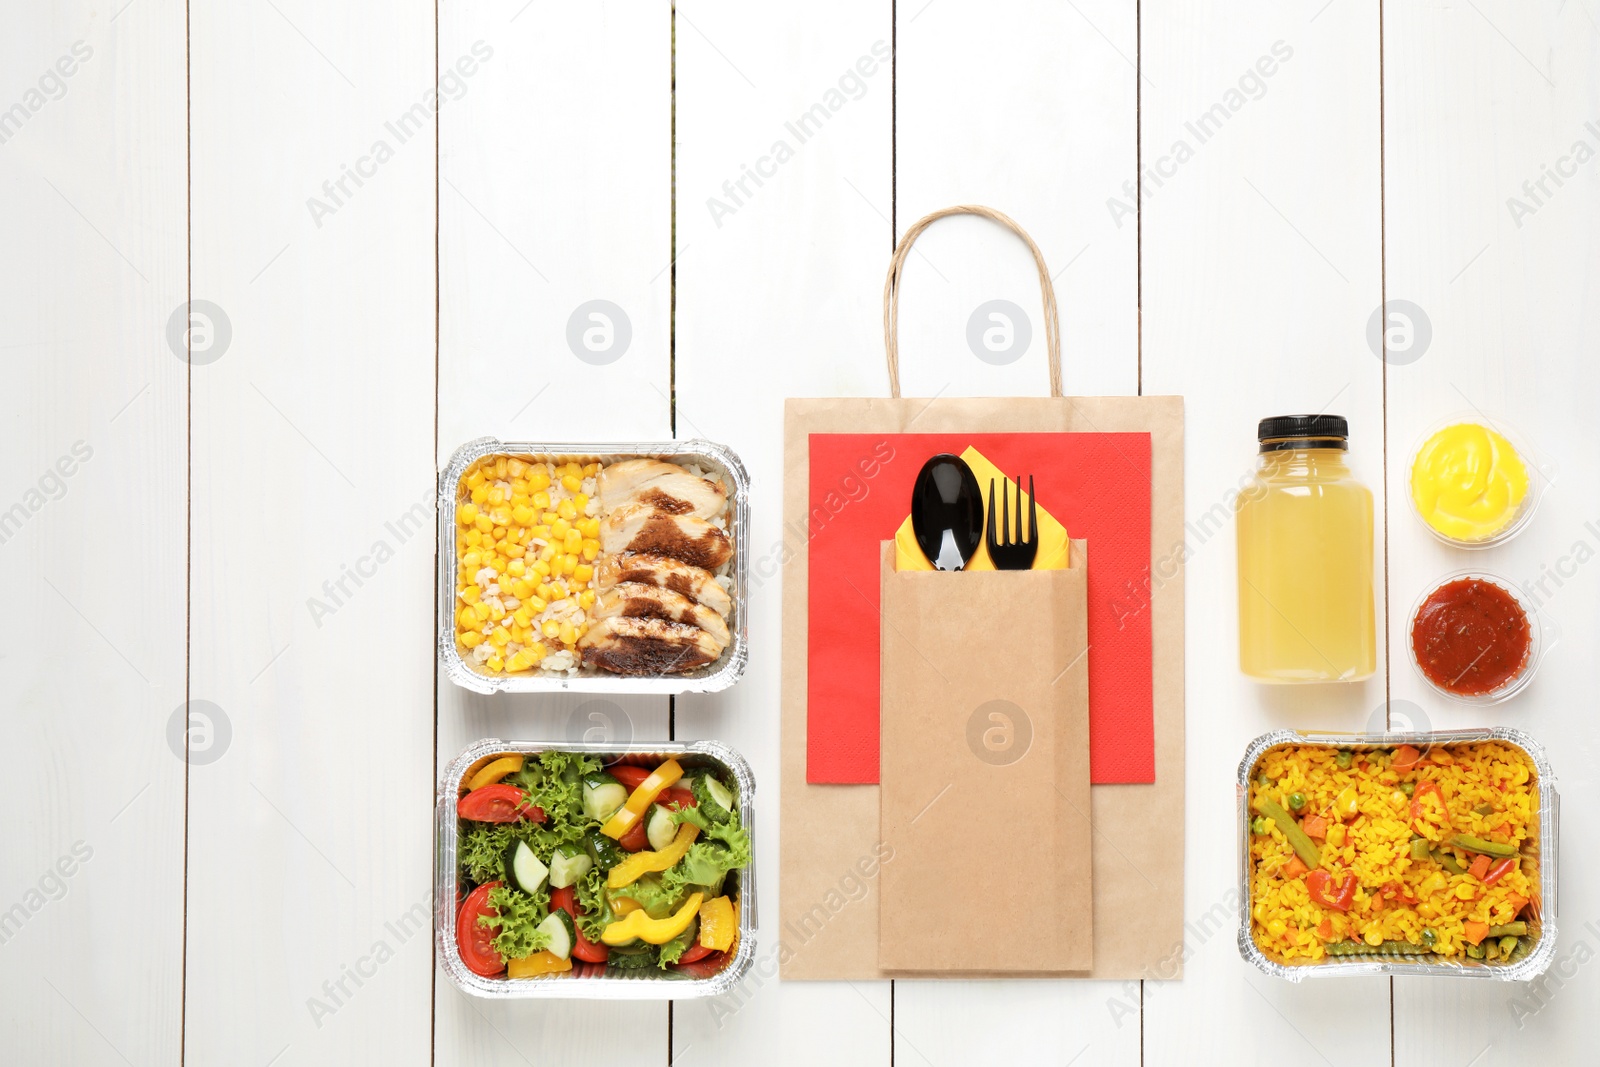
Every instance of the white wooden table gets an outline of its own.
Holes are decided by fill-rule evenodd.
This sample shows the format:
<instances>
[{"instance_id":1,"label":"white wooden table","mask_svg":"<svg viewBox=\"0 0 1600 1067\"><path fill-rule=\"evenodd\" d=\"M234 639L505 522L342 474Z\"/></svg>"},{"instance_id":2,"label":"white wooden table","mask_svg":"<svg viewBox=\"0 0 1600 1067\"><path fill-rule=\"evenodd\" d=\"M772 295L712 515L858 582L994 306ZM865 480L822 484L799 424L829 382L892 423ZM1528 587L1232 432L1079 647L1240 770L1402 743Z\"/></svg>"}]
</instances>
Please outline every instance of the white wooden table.
<instances>
[{"instance_id":1,"label":"white wooden table","mask_svg":"<svg viewBox=\"0 0 1600 1067\"><path fill-rule=\"evenodd\" d=\"M1595 0L1209 2L830 0L783 4L417 0L33 0L0 13L0 361L0 701L8 731L0 756L0 1062L22 1064L922 1063L927 1062L1456 1064L1587 1061L1600 980L1593 722L1600 540L1594 335L1600 316L1600 17ZM754 590L749 675L724 695L603 702L473 698L436 677L431 493L437 465L465 439L713 438L738 450L754 476L755 552L780 545L781 398L884 393L878 298L895 235L928 210L963 201L999 206L1032 230L1062 291L1069 393L1183 393L1187 402L1188 627L1187 970L1182 982L801 984L754 978L723 1002L486 1005L463 997L435 971L428 929L434 770L472 739L613 727L639 738L723 738L748 754L764 787L758 849L764 892L777 892L778 582ZM1233 940L1234 768L1247 739L1276 725L1355 729L1394 722L1522 726L1551 748L1567 806L1559 962L1540 986L1418 980L1274 983L1240 962ZM1251 463L1256 418L1322 408L1350 416L1354 465L1379 490L1387 631L1385 670L1357 687L1263 691L1236 673L1231 495ZM1427 538L1404 504L1403 467L1418 432L1439 417L1476 407L1513 422L1560 468L1530 531L1479 562L1528 585L1564 633L1530 690L1498 710L1453 708L1425 691L1404 658L1403 619L1425 582L1464 563ZM930 231L909 263L902 320L907 395L1043 393L1039 301L1027 257L1007 234L961 218ZM1034 343L1005 366L979 360L967 341L969 317L993 298L1025 309ZM1412 302L1387 363L1368 344L1384 300ZM209 723L182 758L185 700ZM180 357L188 300L198 312L191 363Z\"/></svg>"}]
</instances>

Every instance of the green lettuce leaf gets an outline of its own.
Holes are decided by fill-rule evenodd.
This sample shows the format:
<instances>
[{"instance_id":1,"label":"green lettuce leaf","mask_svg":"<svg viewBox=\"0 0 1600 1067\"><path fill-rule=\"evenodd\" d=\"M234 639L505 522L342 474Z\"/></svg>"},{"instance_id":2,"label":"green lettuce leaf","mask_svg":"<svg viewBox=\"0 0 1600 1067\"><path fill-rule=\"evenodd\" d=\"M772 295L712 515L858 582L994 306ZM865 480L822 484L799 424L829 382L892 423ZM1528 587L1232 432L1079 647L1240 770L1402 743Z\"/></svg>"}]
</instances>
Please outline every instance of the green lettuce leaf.
<instances>
[{"instance_id":1,"label":"green lettuce leaf","mask_svg":"<svg viewBox=\"0 0 1600 1067\"><path fill-rule=\"evenodd\" d=\"M586 938L594 942L599 942L604 928L613 918L606 892L606 874L596 867L591 867L589 871L574 884L576 902L583 914L576 919L577 926Z\"/></svg>"},{"instance_id":2,"label":"green lettuce leaf","mask_svg":"<svg viewBox=\"0 0 1600 1067\"><path fill-rule=\"evenodd\" d=\"M677 937L659 946L657 966L664 971L671 964L676 963L695 941L698 933L698 922L692 922L688 928Z\"/></svg>"},{"instance_id":3,"label":"green lettuce leaf","mask_svg":"<svg viewBox=\"0 0 1600 1067\"><path fill-rule=\"evenodd\" d=\"M472 882L480 884L503 879L503 855L512 842L526 835L514 824L492 824L463 821L458 847L458 860L460 868Z\"/></svg>"},{"instance_id":4,"label":"green lettuce leaf","mask_svg":"<svg viewBox=\"0 0 1600 1067\"><path fill-rule=\"evenodd\" d=\"M598 827L599 823L583 815L581 803L581 775L601 768L599 759L581 754L548 751L525 763L522 769L503 780L527 791L533 803L542 809L546 817L544 824L524 824L522 830L537 855L547 863L556 847L579 845L587 831Z\"/></svg>"},{"instance_id":5,"label":"green lettuce leaf","mask_svg":"<svg viewBox=\"0 0 1600 1067\"><path fill-rule=\"evenodd\" d=\"M498 917L479 916L480 926L499 927L501 932L493 938L493 946L504 960L521 959L548 947L550 943L550 934L535 927L548 916L548 894L543 890L532 896L502 885L489 891L488 902L498 913Z\"/></svg>"},{"instance_id":6,"label":"green lettuce leaf","mask_svg":"<svg viewBox=\"0 0 1600 1067\"><path fill-rule=\"evenodd\" d=\"M675 813L675 822L692 823L700 828L702 834L681 860L661 876L665 891L682 895L687 887L710 887L719 886L726 873L747 866L752 861L752 847L748 831L743 828L737 809L726 822L716 823L700 813L697 807L687 807Z\"/></svg>"}]
</instances>

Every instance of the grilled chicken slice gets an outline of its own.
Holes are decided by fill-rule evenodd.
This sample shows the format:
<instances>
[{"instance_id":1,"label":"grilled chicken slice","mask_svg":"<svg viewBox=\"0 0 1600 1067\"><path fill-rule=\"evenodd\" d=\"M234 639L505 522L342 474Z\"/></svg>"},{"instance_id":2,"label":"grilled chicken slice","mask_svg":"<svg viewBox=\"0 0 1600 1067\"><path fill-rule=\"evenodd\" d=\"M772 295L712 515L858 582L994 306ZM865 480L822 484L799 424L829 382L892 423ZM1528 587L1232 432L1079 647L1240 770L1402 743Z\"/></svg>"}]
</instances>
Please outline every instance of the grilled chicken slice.
<instances>
[{"instance_id":1,"label":"grilled chicken slice","mask_svg":"<svg viewBox=\"0 0 1600 1067\"><path fill-rule=\"evenodd\" d=\"M726 491L723 485L692 475L680 466L654 459L642 458L614 463L602 470L596 480L603 513L631 504L643 505L666 513L708 519L721 514L726 504Z\"/></svg>"},{"instance_id":2,"label":"grilled chicken slice","mask_svg":"<svg viewBox=\"0 0 1600 1067\"><path fill-rule=\"evenodd\" d=\"M601 619L616 616L661 618L696 626L703 630L721 647L726 647L731 638L724 619L713 610L672 590L642 583L624 582L602 594L593 611L594 618Z\"/></svg>"},{"instance_id":3,"label":"grilled chicken slice","mask_svg":"<svg viewBox=\"0 0 1600 1067\"><path fill-rule=\"evenodd\" d=\"M724 531L700 518L662 513L642 504L627 504L609 513L600 525L600 544L603 552L613 554L629 551L664 555L707 570L714 570L728 560L733 549L730 540Z\"/></svg>"},{"instance_id":4,"label":"grilled chicken slice","mask_svg":"<svg viewBox=\"0 0 1600 1067\"><path fill-rule=\"evenodd\" d=\"M618 556L601 556L596 568L596 588L603 592L623 583L637 583L668 589L709 608L725 619L731 610L731 597L710 572L671 558L650 553L629 553Z\"/></svg>"},{"instance_id":5,"label":"grilled chicken slice","mask_svg":"<svg viewBox=\"0 0 1600 1067\"><path fill-rule=\"evenodd\" d=\"M618 615L598 620L577 643L585 663L620 674L640 675L681 673L713 662L722 650L709 634L695 626L659 618Z\"/></svg>"}]
</instances>

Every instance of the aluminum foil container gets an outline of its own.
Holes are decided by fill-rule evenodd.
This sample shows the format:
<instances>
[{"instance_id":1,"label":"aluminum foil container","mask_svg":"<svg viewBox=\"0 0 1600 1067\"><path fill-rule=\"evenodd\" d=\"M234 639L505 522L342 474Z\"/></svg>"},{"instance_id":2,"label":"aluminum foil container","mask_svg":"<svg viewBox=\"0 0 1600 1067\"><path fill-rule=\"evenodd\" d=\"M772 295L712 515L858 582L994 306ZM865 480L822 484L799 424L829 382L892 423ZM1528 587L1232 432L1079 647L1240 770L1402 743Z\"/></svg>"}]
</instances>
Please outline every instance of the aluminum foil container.
<instances>
[{"instance_id":1,"label":"aluminum foil container","mask_svg":"<svg viewBox=\"0 0 1600 1067\"><path fill-rule=\"evenodd\" d=\"M753 801L755 782L749 763L731 747L711 740L688 743L663 742L623 745L549 743L486 738L466 748L445 767L438 784L435 818L436 856L435 908L436 952L440 966L455 985L468 995L495 1000L544 999L601 999L618 1000L683 999L719 996L731 990L752 967L756 952L757 900L754 862L738 871L739 939L735 955L718 974L702 979L680 978L656 969L581 977L569 973L529 979L485 978L469 970L461 959L455 937L457 911L461 897L457 857L459 825L456 808L460 785L467 770L481 758L496 753L521 753L530 757L549 750L582 753L610 762L624 755L639 754L675 758L687 769L712 767L736 783L743 826L754 836Z\"/></svg>"},{"instance_id":2,"label":"aluminum foil container","mask_svg":"<svg viewBox=\"0 0 1600 1067\"><path fill-rule=\"evenodd\" d=\"M442 671L455 684L477 693L520 693L543 692L658 694L720 691L733 685L743 675L748 659L749 479L743 464L729 448L706 441L684 441L566 444L507 442L485 436L460 446L440 474L436 511L439 523L437 648ZM654 458L677 463L691 463L722 476L730 489L727 528L734 548L730 566L732 610L727 621L732 641L717 661L684 673L647 676L620 675L585 666L576 673L534 671L513 676L487 674L462 659L455 637L457 566L455 509L460 481L475 460L499 453L538 461L597 460L607 463L634 458Z\"/></svg>"},{"instance_id":3,"label":"aluminum foil container","mask_svg":"<svg viewBox=\"0 0 1600 1067\"><path fill-rule=\"evenodd\" d=\"M1313 733L1283 729L1265 734L1250 743L1237 769L1237 791L1240 891L1241 906L1238 945L1242 957L1268 975L1293 981L1316 977L1416 975L1526 982L1544 972L1555 956L1558 918L1558 863L1560 802L1556 780L1543 747L1527 734L1514 729L1494 728L1414 733ZM1249 786L1257 763L1271 749L1285 745L1310 745L1361 751L1410 744L1422 750L1429 745L1498 740L1522 749L1534 767L1537 805L1533 820L1538 842L1537 859L1541 917L1538 923L1529 925L1534 947L1526 956L1514 961L1482 961L1465 958L1416 963L1417 957L1354 956L1325 958L1315 963L1283 964L1268 958L1255 942L1252 932Z\"/></svg>"}]
</instances>

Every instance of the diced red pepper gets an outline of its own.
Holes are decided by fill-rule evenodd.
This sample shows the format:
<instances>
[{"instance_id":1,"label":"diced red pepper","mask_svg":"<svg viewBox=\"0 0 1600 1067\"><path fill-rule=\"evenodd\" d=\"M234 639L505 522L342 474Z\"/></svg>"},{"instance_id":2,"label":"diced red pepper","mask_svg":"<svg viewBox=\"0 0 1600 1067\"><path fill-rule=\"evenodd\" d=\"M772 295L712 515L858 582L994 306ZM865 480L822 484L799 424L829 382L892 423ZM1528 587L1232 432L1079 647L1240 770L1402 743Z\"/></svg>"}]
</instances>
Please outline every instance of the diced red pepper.
<instances>
[{"instance_id":1,"label":"diced red pepper","mask_svg":"<svg viewBox=\"0 0 1600 1067\"><path fill-rule=\"evenodd\" d=\"M1309 895L1314 903L1343 912L1348 911L1352 904L1357 882L1356 876L1352 873L1347 873L1334 894L1329 896L1329 888L1333 881L1332 877L1327 871L1319 869L1310 872L1305 879Z\"/></svg>"},{"instance_id":2,"label":"diced red pepper","mask_svg":"<svg viewBox=\"0 0 1600 1067\"><path fill-rule=\"evenodd\" d=\"M1448 811L1445 799L1437 784L1431 779L1423 779L1416 784L1410 806L1410 814L1414 824L1420 819L1422 812L1422 798L1431 791L1438 799L1441 810Z\"/></svg>"},{"instance_id":3,"label":"diced red pepper","mask_svg":"<svg viewBox=\"0 0 1600 1067\"><path fill-rule=\"evenodd\" d=\"M1517 867L1517 857L1506 857L1489 868L1483 878L1483 882L1486 887L1492 886Z\"/></svg>"}]
</instances>

